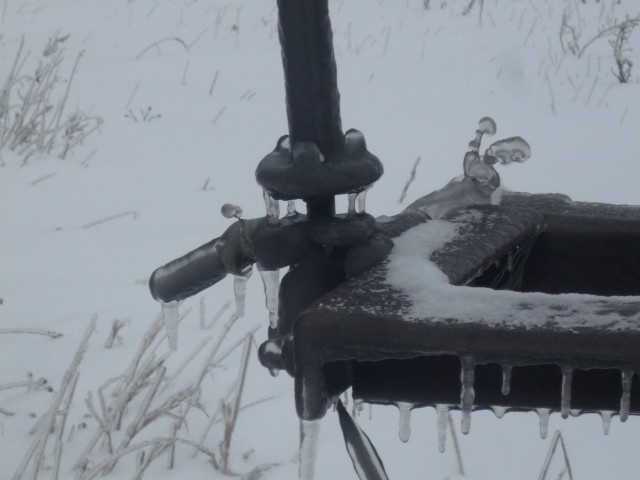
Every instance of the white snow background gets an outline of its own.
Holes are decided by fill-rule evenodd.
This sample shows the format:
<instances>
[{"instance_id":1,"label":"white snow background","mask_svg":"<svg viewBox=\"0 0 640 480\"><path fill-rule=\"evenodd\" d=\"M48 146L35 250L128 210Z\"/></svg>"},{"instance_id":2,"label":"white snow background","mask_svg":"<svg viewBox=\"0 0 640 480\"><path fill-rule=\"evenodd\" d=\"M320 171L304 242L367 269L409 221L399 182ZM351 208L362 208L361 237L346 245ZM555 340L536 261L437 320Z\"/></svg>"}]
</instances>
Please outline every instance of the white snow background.
<instances>
[{"instance_id":1,"label":"white snow background","mask_svg":"<svg viewBox=\"0 0 640 480\"><path fill-rule=\"evenodd\" d=\"M1 154L0 277L0 408L13 415L0 414L0 479L12 479L36 435L30 432L48 410L92 315L97 315L97 327L79 369L79 379L66 422L59 479L74 478L73 465L100 426L84 402L90 390L97 404L99 386L123 373L160 309L148 293L147 282L152 270L221 234L231 223L218 212L226 201L241 205L246 219L264 215L262 194L253 177L254 168L287 130L275 0L0 0L0 83L7 77L23 35L29 55L23 73L32 74L50 37L67 35L61 72L69 73L78 54L84 51L70 89L66 114L78 109L103 118L101 129L63 159L34 155L24 164L19 155L5 148ZM594 41L580 58L563 48L560 39L563 11L585 45L601 28L640 13L638 0L486 0L480 17L477 3L468 15L462 15L468 0L431 1L428 11L422 0L335 0L330 1L344 130L354 127L364 132L369 150L381 158L387 172L368 194L367 210L375 215L396 213L413 200L440 187L462 171L462 159L479 119L488 114L498 122L497 139L520 134L531 144L533 156L526 164L499 169L504 185L516 191L565 193L577 200L640 204L638 137L640 127L640 28L630 35L627 56L636 63L629 83L620 85L611 70L616 65L608 37ZM443 455L438 452L434 409L413 410L411 440L405 444L398 439L398 410L392 407L374 407L356 418L378 449L391 479L450 479L497 480L538 478L552 437L540 440L536 414L508 414L500 421L487 412L474 412L470 435L459 435L466 476L460 478L451 442ZM246 478L291 479L297 476L298 423L293 400L293 382L285 373L273 379L259 364L253 349L231 451L230 469ZM609 436L603 436L601 419L595 414L565 420L554 414L548 431L562 430L575 480L636 479L640 476L640 423L633 417L624 425L615 417ZM205 304L207 320L233 296L230 278L183 303L178 349L165 361L169 376L205 337L216 337L230 310L209 330L200 329L200 304ZM176 436L196 442L238 374L241 352L239 347L203 380L199 401ZM345 449L336 414L330 411L322 423L317 464L317 479L356 479ZM147 468L145 478L223 478L202 453L192 458L193 447L178 444L173 469L167 467L167 451ZM246 315L232 327L221 353L257 325L256 344L265 340L268 322L260 280L256 274L249 282ZM152 402L152 409L196 376L208 347ZM131 444L171 435L172 416L162 417L136 436ZM107 479L134 479L138 458L136 451L121 458ZM49 439L38 478L53 478L55 433ZM404 205L397 201L417 156L422 159ZM202 444L217 453L224 427L218 422ZM5 332L14 328L48 329L64 334L59 338ZM5 386L26 380L30 372L34 379L45 378L52 389ZM112 349L105 348L114 318L127 321ZM133 397L122 424L130 425L144 400ZM94 466L110 456L101 441L90 458ZM555 479L564 466L558 451L548 474ZM158 356L169 351L165 339L156 347ZM141 111L149 109L157 118L142 119ZM113 434L117 448L125 431ZM346 211L346 200L340 199L338 209ZM452 414L459 434L459 413Z\"/></svg>"}]
</instances>

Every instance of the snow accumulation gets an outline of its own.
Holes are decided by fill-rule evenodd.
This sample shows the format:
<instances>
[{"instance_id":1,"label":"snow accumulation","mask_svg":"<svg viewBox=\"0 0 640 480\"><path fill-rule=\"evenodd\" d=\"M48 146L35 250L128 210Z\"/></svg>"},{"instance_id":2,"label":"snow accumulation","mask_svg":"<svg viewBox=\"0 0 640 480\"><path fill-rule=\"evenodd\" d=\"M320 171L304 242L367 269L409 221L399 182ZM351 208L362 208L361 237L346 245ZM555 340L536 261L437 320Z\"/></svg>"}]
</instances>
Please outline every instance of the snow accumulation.
<instances>
[{"instance_id":1,"label":"snow accumulation","mask_svg":"<svg viewBox=\"0 0 640 480\"><path fill-rule=\"evenodd\" d=\"M465 219L464 215L455 221L433 220L412 228L394 240L394 248L390 254L386 279L390 285L407 295L411 301L410 315L415 319L428 318L430 322L478 323L491 327L516 328L549 328L572 331L577 328L602 327L615 331L638 330L640 323L640 296L606 297L583 294L567 294L553 295L542 293L513 291L451 285L447 276L429 259L434 251L446 248L446 244L454 240ZM622 315L607 307L607 301L615 301L619 305L631 305L627 315Z\"/></svg>"}]
</instances>

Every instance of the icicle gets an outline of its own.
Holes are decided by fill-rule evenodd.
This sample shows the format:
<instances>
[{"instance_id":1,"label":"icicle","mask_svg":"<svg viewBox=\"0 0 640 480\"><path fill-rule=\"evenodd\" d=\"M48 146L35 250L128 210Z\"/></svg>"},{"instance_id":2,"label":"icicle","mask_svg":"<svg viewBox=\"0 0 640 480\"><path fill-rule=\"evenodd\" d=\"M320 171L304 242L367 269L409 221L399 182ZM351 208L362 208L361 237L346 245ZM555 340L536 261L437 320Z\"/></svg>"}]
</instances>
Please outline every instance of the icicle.
<instances>
[{"instance_id":1,"label":"icicle","mask_svg":"<svg viewBox=\"0 0 640 480\"><path fill-rule=\"evenodd\" d=\"M352 192L348 194L348 210L347 214L351 216L356 214L356 202L357 194Z\"/></svg>"},{"instance_id":2,"label":"icicle","mask_svg":"<svg viewBox=\"0 0 640 480\"><path fill-rule=\"evenodd\" d=\"M299 480L313 480L315 472L315 465L319 433L321 420L311 420L313 421L300 420L300 440L299 463Z\"/></svg>"},{"instance_id":3,"label":"icicle","mask_svg":"<svg viewBox=\"0 0 640 480\"><path fill-rule=\"evenodd\" d=\"M571 416L576 418L580 416L580 415L584 412L578 409L572 409L571 408L570 413Z\"/></svg>"},{"instance_id":4,"label":"icicle","mask_svg":"<svg viewBox=\"0 0 640 480\"><path fill-rule=\"evenodd\" d=\"M599 413L602 419L603 425L603 431L604 435L608 435L609 434L612 418L615 412L611 411L600 411Z\"/></svg>"},{"instance_id":5,"label":"icicle","mask_svg":"<svg viewBox=\"0 0 640 480\"><path fill-rule=\"evenodd\" d=\"M461 391L461 409L462 413L461 430L463 434L468 434L470 430L471 420L471 413L475 396L474 382L475 365L471 356L461 357L462 366L461 371L461 382L462 386Z\"/></svg>"},{"instance_id":6,"label":"icicle","mask_svg":"<svg viewBox=\"0 0 640 480\"><path fill-rule=\"evenodd\" d=\"M414 406L413 404L404 402L398 402L397 405L399 412L399 437L402 442L405 443L410 439L411 431L411 427L410 423L411 417L411 410Z\"/></svg>"},{"instance_id":7,"label":"icicle","mask_svg":"<svg viewBox=\"0 0 640 480\"><path fill-rule=\"evenodd\" d=\"M279 369L275 368L270 368L269 371L270 375L275 378L276 377L279 375L280 371Z\"/></svg>"},{"instance_id":8,"label":"icicle","mask_svg":"<svg viewBox=\"0 0 640 480\"><path fill-rule=\"evenodd\" d=\"M629 370L622 370L622 393L620 405L620 421L625 422L628 418L630 410L631 396L631 389L633 377L633 372Z\"/></svg>"},{"instance_id":9,"label":"icicle","mask_svg":"<svg viewBox=\"0 0 640 480\"><path fill-rule=\"evenodd\" d=\"M541 439L545 439L547 438L549 422L551 410L547 408L537 408L536 411L539 417L539 421L540 435Z\"/></svg>"},{"instance_id":10,"label":"icicle","mask_svg":"<svg viewBox=\"0 0 640 480\"><path fill-rule=\"evenodd\" d=\"M498 419L500 419L506 414L508 407L498 406L492 406L491 408L493 412Z\"/></svg>"},{"instance_id":11,"label":"icicle","mask_svg":"<svg viewBox=\"0 0 640 480\"><path fill-rule=\"evenodd\" d=\"M503 370L502 391L501 389L502 394L506 396L510 394L511 386L511 377L513 365L509 364L503 364L502 368Z\"/></svg>"},{"instance_id":12,"label":"icicle","mask_svg":"<svg viewBox=\"0 0 640 480\"><path fill-rule=\"evenodd\" d=\"M446 448L446 440L448 424L449 406L441 404L436 405L437 422L438 444L438 448L441 453L444 453Z\"/></svg>"},{"instance_id":13,"label":"icicle","mask_svg":"<svg viewBox=\"0 0 640 480\"><path fill-rule=\"evenodd\" d=\"M562 418L567 419L570 413L571 395L573 373L573 368L568 366L562 366L562 382L561 405L561 414Z\"/></svg>"},{"instance_id":14,"label":"icicle","mask_svg":"<svg viewBox=\"0 0 640 480\"><path fill-rule=\"evenodd\" d=\"M369 187L361 192L357 195L357 206L358 212L362 214L366 212L366 198Z\"/></svg>"},{"instance_id":15,"label":"icicle","mask_svg":"<svg viewBox=\"0 0 640 480\"><path fill-rule=\"evenodd\" d=\"M234 275L234 288L235 306L235 310L234 314L239 318L243 317L245 313L245 306L246 284L252 273L252 269L250 266L247 271L242 275Z\"/></svg>"},{"instance_id":16,"label":"icicle","mask_svg":"<svg viewBox=\"0 0 640 480\"><path fill-rule=\"evenodd\" d=\"M279 201L275 199L265 190L263 190L263 196L265 204L266 212L267 216L269 217L269 221L274 223L278 221L280 214L280 210Z\"/></svg>"},{"instance_id":17,"label":"icicle","mask_svg":"<svg viewBox=\"0 0 640 480\"><path fill-rule=\"evenodd\" d=\"M292 216L296 214L295 200L289 200L287 203L287 216Z\"/></svg>"},{"instance_id":18,"label":"icicle","mask_svg":"<svg viewBox=\"0 0 640 480\"><path fill-rule=\"evenodd\" d=\"M170 350L177 351L178 322L179 320L178 301L172 301L167 303L162 302L162 314L168 338Z\"/></svg>"},{"instance_id":19,"label":"icicle","mask_svg":"<svg viewBox=\"0 0 640 480\"><path fill-rule=\"evenodd\" d=\"M279 284L279 270L259 270L263 282L265 297L265 301L266 307L269 313L269 321L271 329L276 329L278 326L278 316Z\"/></svg>"},{"instance_id":20,"label":"icicle","mask_svg":"<svg viewBox=\"0 0 640 480\"><path fill-rule=\"evenodd\" d=\"M369 405L368 403L368 418L370 422L372 419L372 406L374 406L370 403Z\"/></svg>"}]
</instances>

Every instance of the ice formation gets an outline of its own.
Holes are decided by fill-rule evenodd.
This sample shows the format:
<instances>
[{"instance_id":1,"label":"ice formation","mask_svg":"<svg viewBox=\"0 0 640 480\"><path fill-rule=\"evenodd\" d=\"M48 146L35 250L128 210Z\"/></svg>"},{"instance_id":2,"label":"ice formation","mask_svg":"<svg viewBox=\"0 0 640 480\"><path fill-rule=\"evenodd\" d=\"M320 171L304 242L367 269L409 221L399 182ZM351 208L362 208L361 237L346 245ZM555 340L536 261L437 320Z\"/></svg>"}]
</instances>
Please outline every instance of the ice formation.
<instances>
[{"instance_id":1,"label":"ice formation","mask_svg":"<svg viewBox=\"0 0 640 480\"><path fill-rule=\"evenodd\" d=\"M444 453L446 448L446 440L448 424L449 406L441 404L436 405L437 422L438 444L438 448L441 453Z\"/></svg>"},{"instance_id":2,"label":"ice formation","mask_svg":"<svg viewBox=\"0 0 640 480\"><path fill-rule=\"evenodd\" d=\"M366 211L366 199L367 193L370 187L369 187L357 194L356 202L357 200L357 208L359 213L365 213Z\"/></svg>"},{"instance_id":3,"label":"ice formation","mask_svg":"<svg viewBox=\"0 0 640 480\"><path fill-rule=\"evenodd\" d=\"M491 406L492 410L497 419L501 419L506 413L508 409L507 407L501 406Z\"/></svg>"},{"instance_id":4,"label":"ice formation","mask_svg":"<svg viewBox=\"0 0 640 480\"><path fill-rule=\"evenodd\" d=\"M461 372L461 409L462 413L461 430L463 434L467 434L470 432L471 420L471 414L475 397L474 383L475 369L475 364L473 358L468 356L466 356L461 359L462 363Z\"/></svg>"},{"instance_id":5,"label":"ice formation","mask_svg":"<svg viewBox=\"0 0 640 480\"><path fill-rule=\"evenodd\" d=\"M318 440L319 436L321 420L300 420L300 440L299 463L299 480L313 480L315 473L315 466Z\"/></svg>"},{"instance_id":6,"label":"ice formation","mask_svg":"<svg viewBox=\"0 0 640 480\"><path fill-rule=\"evenodd\" d=\"M276 329L278 325L278 313L279 291L279 270L275 270L271 271L258 268L263 282L266 307L269 313L269 324L272 329Z\"/></svg>"},{"instance_id":7,"label":"ice formation","mask_svg":"<svg viewBox=\"0 0 640 480\"><path fill-rule=\"evenodd\" d=\"M483 135L494 135L497 129L495 121L489 117L485 117L480 120L474 139L469 142L469 150L465 155L463 161L464 174L453 179L444 187L417 200L407 207L407 209L417 209L427 213L432 219L438 219L451 210L455 208L469 205L488 204L492 203L492 198L500 185L500 177L493 165L498 164L507 165L514 162L521 163L527 160L531 154L531 149L528 143L520 137L512 137L493 143L481 157L479 151Z\"/></svg>"},{"instance_id":8,"label":"ice formation","mask_svg":"<svg viewBox=\"0 0 640 480\"><path fill-rule=\"evenodd\" d=\"M549 418L550 420L551 410L547 408L538 408L536 411L539 417L540 431L540 435L541 439L546 439L548 434Z\"/></svg>"},{"instance_id":9,"label":"ice formation","mask_svg":"<svg viewBox=\"0 0 640 480\"><path fill-rule=\"evenodd\" d=\"M501 392L504 396L509 395L511 388L511 377L513 365L509 364L503 364L502 368L503 372L502 387Z\"/></svg>"},{"instance_id":10,"label":"ice formation","mask_svg":"<svg viewBox=\"0 0 640 480\"><path fill-rule=\"evenodd\" d=\"M604 435L608 435L609 434L612 418L615 413L616 412L610 411L599 411L600 415L602 419L603 425L603 431Z\"/></svg>"},{"instance_id":11,"label":"ice formation","mask_svg":"<svg viewBox=\"0 0 640 480\"><path fill-rule=\"evenodd\" d=\"M178 326L179 320L178 301L173 301L166 303L162 302L161 304L163 320L165 325L169 346L171 351L176 351L177 349Z\"/></svg>"},{"instance_id":12,"label":"ice formation","mask_svg":"<svg viewBox=\"0 0 640 480\"><path fill-rule=\"evenodd\" d=\"M356 205L357 193L353 192L352 192L348 194L348 209L347 214L350 216L354 215L357 213L356 209Z\"/></svg>"},{"instance_id":13,"label":"ice formation","mask_svg":"<svg viewBox=\"0 0 640 480\"><path fill-rule=\"evenodd\" d=\"M561 414L564 419L568 418L570 413L571 393L573 377L573 368L569 366L562 366L562 382L561 405Z\"/></svg>"},{"instance_id":14,"label":"ice formation","mask_svg":"<svg viewBox=\"0 0 640 480\"><path fill-rule=\"evenodd\" d=\"M414 406L413 404L404 402L398 402L397 405L399 412L399 437L402 442L405 443L409 441L411 433L411 411Z\"/></svg>"},{"instance_id":15,"label":"ice formation","mask_svg":"<svg viewBox=\"0 0 640 480\"><path fill-rule=\"evenodd\" d=\"M265 204L266 213L269 218L270 222L274 223L277 222L280 216L280 208L279 201L275 199L265 190L263 190L263 196Z\"/></svg>"},{"instance_id":16,"label":"ice formation","mask_svg":"<svg viewBox=\"0 0 640 480\"><path fill-rule=\"evenodd\" d=\"M625 422L628 418L630 409L631 399L631 389L633 377L633 372L629 370L622 370L622 392L620 408L620 421Z\"/></svg>"}]
</instances>

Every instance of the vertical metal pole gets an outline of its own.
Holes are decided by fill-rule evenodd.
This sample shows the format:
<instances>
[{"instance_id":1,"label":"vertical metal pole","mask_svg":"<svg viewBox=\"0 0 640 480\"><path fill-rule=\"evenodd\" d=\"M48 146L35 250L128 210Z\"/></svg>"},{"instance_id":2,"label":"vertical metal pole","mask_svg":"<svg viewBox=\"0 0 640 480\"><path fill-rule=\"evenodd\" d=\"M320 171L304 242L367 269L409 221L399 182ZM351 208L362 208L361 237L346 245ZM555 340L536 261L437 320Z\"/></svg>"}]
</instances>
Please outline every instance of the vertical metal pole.
<instances>
[{"instance_id":1,"label":"vertical metal pole","mask_svg":"<svg viewBox=\"0 0 640 480\"><path fill-rule=\"evenodd\" d=\"M337 84L337 72L333 47L333 40L327 0L278 0L279 16L279 30L286 89L286 106L290 138L292 145L300 141L311 141L317 145L328 162L332 156L344 148L344 138L341 126L339 95ZM334 197L326 197L307 199L307 210L310 217L333 215L335 211Z\"/></svg>"}]
</instances>

